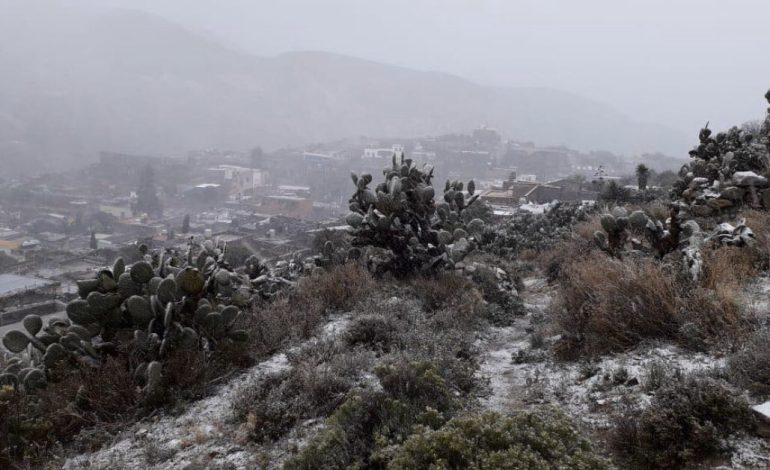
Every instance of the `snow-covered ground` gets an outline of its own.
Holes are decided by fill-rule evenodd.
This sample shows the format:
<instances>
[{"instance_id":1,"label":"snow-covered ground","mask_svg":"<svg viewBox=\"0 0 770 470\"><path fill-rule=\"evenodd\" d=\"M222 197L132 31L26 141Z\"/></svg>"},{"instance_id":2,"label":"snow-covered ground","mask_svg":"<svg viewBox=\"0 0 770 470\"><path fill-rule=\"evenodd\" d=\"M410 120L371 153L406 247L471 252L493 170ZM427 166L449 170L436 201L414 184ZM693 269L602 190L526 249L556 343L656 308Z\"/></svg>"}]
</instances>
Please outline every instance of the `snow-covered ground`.
<instances>
[{"instance_id":1,"label":"snow-covered ground","mask_svg":"<svg viewBox=\"0 0 770 470\"><path fill-rule=\"evenodd\" d=\"M544 404L552 404L562 409L588 431L603 431L611 425L611 416L622 400L644 405L651 400L652 394L646 386L651 366L655 364L685 372L703 371L723 366L724 358L684 350L668 344L647 344L628 352L608 355L591 362L565 362L553 360L547 349L557 338L541 338L541 326L547 323L549 305L555 290L543 278L527 278L523 295L527 313L509 327L493 327L483 333L477 344L483 353L478 377L489 380L489 395L481 400L482 407L504 413ZM322 420L312 420L299 424L285 437L277 442L260 446L248 441L240 424L234 419L232 404L240 388L268 374L288 369L290 365L287 357L294 349L278 353L220 386L211 396L193 403L179 416L163 415L137 423L101 450L67 460L64 469L150 468L155 469L200 468L227 469L256 468L278 468L288 456L322 428ZM734 450L727 468L748 469L770 468L770 440L751 436L734 436L728 442ZM755 312L767 307L764 299L770 291L770 281L763 279L748 288L747 298L758 299L747 303L746 308ZM319 333L318 338L334 338L344 331L350 319L350 315L339 315L329 319Z\"/></svg>"},{"instance_id":2,"label":"snow-covered ground","mask_svg":"<svg viewBox=\"0 0 770 470\"><path fill-rule=\"evenodd\" d=\"M210 396L190 404L186 411L177 416L165 415L138 423L122 433L113 443L94 453L81 455L68 460L62 467L67 470L82 469L106 470L118 468L145 469L219 468L226 469L276 468L289 450L303 440L303 434L318 427L318 423L310 422L304 423L283 440L265 447L255 446L247 442L239 424L234 419L232 405L240 388L266 375L290 368L286 352L278 353L245 371L221 386ZM349 321L349 315L340 315L331 318L322 328L319 338L333 338L345 329Z\"/></svg>"},{"instance_id":3,"label":"snow-covered ground","mask_svg":"<svg viewBox=\"0 0 770 470\"><path fill-rule=\"evenodd\" d=\"M492 411L507 412L545 404L552 404L563 410L586 429L596 431L608 429L611 424L611 416L623 400L643 405L651 401L652 393L645 387L652 364L661 365L670 371L693 372L710 370L724 365L724 358L685 350L666 344L647 344L628 352L608 355L591 362L570 362L556 361L542 348L534 348L532 344L537 325L547 317L547 308L554 293L544 279L530 278L525 281L524 298L528 313L509 327L492 327L478 344L485 352L479 373L490 380L490 394L481 404ZM728 443L734 449L729 466L721 468L750 469L770 469L770 440L753 436L733 436ZM763 281L750 287L749 292L767 294L770 290L770 283ZM758 302L747 303L746 308L756 311ZM557 338L545 338L545 348Z\"/></svg>"}]
</instances>

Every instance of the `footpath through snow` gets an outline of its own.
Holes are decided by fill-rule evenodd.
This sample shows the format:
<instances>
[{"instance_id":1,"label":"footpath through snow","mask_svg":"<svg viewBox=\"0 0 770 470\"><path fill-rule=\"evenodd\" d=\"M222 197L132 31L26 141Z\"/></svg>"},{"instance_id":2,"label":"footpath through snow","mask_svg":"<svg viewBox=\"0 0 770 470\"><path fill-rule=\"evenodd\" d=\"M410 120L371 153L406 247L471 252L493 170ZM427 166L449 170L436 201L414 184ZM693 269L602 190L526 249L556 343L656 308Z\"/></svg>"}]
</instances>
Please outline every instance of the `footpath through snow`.
<instances>
[{"instance_id":1,"label":"footpath through snow","mask_svg":"<svg viewBox=\"0 0 770 470\"><path fill-rule=\"evenodd\" d=\"M652 364L684 372L704 371L724 365L724 358L684 350L668 344L647 344L629 352L607 355L595 361L555 361L546 350L557 338L544 338L538 326L547 324L549 306L556 290L541 278L530 278L525 281L526 290L522 293L527 313L508 327L492 327L478 344L484 352L479 374L490 379L490 395L481 401L485 408L504 413L542 405L552 405L564 411L589 432L607 430L612 424L612 415L623 399L643 405L650 402L653 394L644 387ZM729 465L715 468L746 469L770 469L770 441L754 436L735 436L727 443L734 449ZM770 283L766 281L750 288L746 297L753 299L753 294L770 292ZM757 310L757 301L747 302L746 308Z\"/></svg>"}]
</instances>

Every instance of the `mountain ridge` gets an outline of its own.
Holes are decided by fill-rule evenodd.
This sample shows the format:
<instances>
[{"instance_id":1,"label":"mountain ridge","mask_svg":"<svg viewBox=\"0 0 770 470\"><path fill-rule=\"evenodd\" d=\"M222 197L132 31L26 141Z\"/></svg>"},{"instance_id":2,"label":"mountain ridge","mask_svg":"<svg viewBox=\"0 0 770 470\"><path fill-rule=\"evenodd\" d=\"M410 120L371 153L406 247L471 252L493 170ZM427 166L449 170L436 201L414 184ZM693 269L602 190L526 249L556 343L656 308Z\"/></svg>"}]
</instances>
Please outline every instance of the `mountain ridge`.
<instances>
[{"instance_id":1,"label":"mountain ridge","mask_svg":"<svg viewBox=\"0 0 770 470\"><path fill-rule=\"evenodd\" d=\"M73 16L71 21L56 22L54 11L23 15L22 20L0 20L0 82L0 130L0 154L6 160L45 162L54 159L62 166L89 162L102 150L147 154L182 154L194 148L248 148L259 145L267 149L362 136L403 138L467 131L483 123L498 128L505 137L547 145L565 145L584 150L599 149L628 154L659 150L676 154L686 148L687 139L679 132L659 125L638 122L611 107L565 91L534 87L489 87L440 71L422 71L323 51L296 51L265 58L230 48L179 25L149 14L130 10L106 10ZM21 169L31 171L40 165L36 163Z\"/></svg>"}]
</instances>

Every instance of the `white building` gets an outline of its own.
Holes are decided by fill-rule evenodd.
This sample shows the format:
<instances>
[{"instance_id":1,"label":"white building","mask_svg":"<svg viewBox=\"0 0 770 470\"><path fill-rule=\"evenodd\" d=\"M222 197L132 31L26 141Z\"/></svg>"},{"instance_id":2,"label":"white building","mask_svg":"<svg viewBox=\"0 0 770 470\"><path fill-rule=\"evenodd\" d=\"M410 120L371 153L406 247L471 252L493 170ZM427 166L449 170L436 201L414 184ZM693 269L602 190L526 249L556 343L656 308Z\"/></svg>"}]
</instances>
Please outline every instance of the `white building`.
<instances>
[{"instance_id":1,"label":"white building","mask_svg":"<svg viewBox=\"0 0 770 470\"><path fill-rule=\"evenodd\" d=\"M395 144L390 148L365 148L363 153L362 158L367 159L387 158L391 158L393 154L400 155L404 152L404 146L399 144Z\"/></svg>"},{"instance_id":2,"label":"white building","mask_svg":"<svg viewBox=\"0 0 770 470\"><path fill-rule=\"evenodd\" d=\"M251 194L256 190L266 184L266 175L262 170L232 165L220 165L209 169L209 173L213 174L215 181L225 187L230 195L243 196Z\"/></svg>"}]
</instances>

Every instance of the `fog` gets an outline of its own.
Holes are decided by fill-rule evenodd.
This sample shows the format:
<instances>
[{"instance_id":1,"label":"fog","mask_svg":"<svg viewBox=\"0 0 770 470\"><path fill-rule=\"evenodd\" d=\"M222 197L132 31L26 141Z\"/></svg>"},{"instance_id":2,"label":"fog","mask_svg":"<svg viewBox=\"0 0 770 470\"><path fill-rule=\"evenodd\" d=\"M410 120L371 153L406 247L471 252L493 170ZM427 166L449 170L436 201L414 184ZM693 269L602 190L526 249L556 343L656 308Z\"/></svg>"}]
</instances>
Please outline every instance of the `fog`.
<instances>
[{"instance_id":1,"label":"fog","mask_svg":"<svg viewBox=\"0 0 770 470\"><path fill-rule=\"evenodd\" d=\"M468 132L483 124L498 130L503 139L589 151L606 150L629 158L656 151L684 160L704 122L717 130L762 117L770 65L765 58L770 42L765 23L770 6L763 2L618 2L449 0L368 2L348 0L290 0L278 2L187 0L0 0L0 156L16 174L81 166L94 162L102 151L161 156L182 156L193 150L213 148L247 151L259 145L268 151L361 137L403 139Z\"/></svg>"},{"instance_id":2,"label":"fog","mask_svg":"<svg viewBox=\"0 0 770 470\"><path fill-rule=\"evenodd\" d=\"M391 0L382 2L351 0L289 0L272 2L195 0L110 0L98 2L147 10L226 40L232 45L265 56L293 50L324 50L410 67L446 71L490 85L554 87L606 102L645 121L657 122L690 132L709 120L719 128L759 117L765 106L760 98L770 81L770 62L764 59L770 47L767 20L770 15L770 3L761 0L715 1L671 1L555 0L546 2L535 0Z\"/></svg>"}]
</instances>

